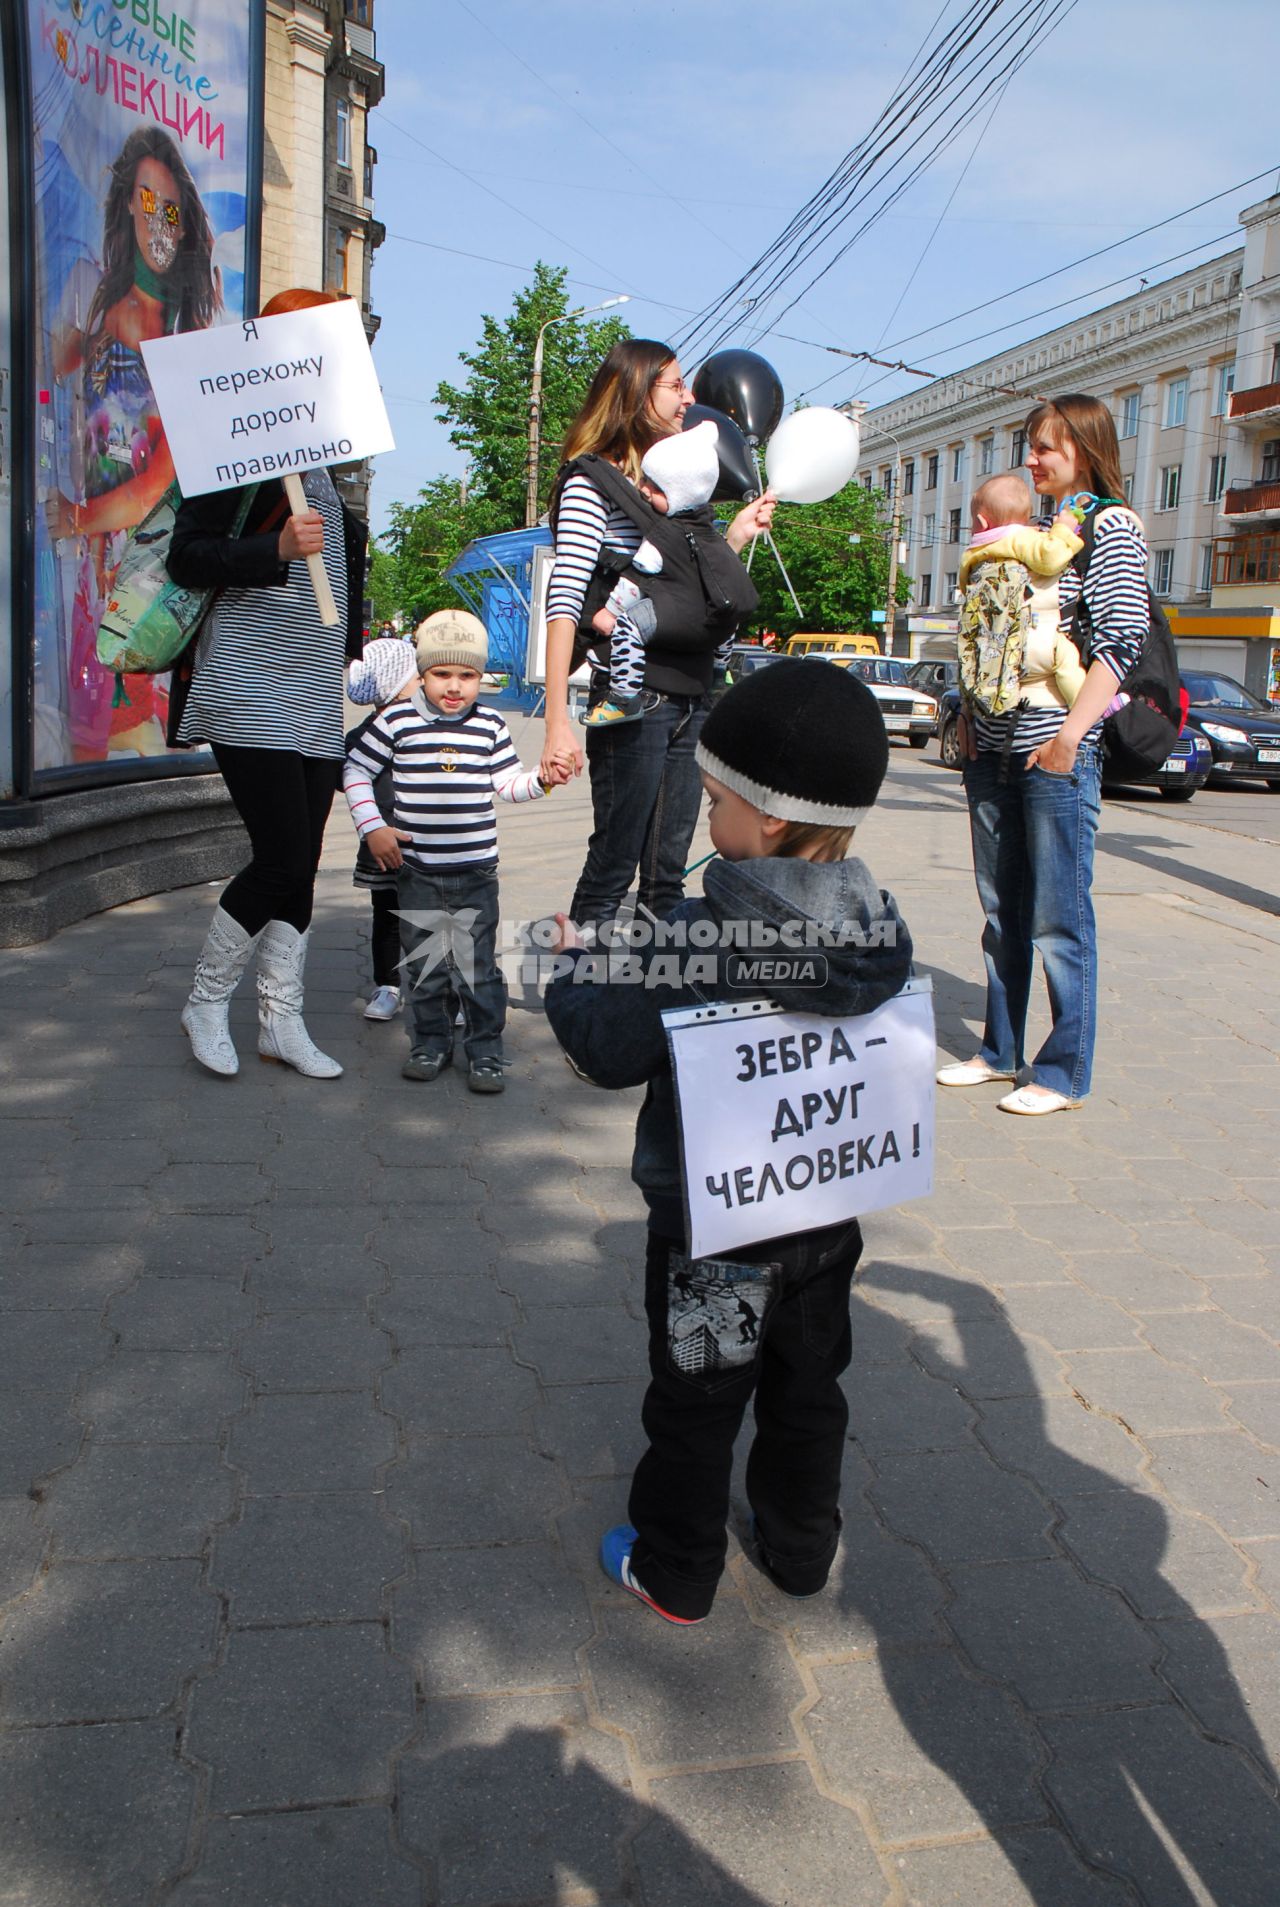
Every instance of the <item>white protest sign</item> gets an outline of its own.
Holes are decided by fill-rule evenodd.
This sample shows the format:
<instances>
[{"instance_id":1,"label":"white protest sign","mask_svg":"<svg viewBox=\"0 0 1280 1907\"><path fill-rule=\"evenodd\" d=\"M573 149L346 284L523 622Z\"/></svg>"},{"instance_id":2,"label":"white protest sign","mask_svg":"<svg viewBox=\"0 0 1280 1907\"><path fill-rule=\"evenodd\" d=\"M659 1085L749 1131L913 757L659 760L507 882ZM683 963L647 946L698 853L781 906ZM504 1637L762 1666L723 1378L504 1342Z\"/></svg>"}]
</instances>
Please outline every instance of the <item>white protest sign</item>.
<instances>
[{"instance_id":1,"label":"white protest sign","mask_svg":"<svg viewBox=\"0 0 1280 1907\"><path fill-rule=\"evenodd\" d=\"M936 1051L931 982L910 980L902 992L868 1015L831 1018L781 1011L768 1001L711 1004L663 1013L672 1055L681 1128L690 1255L698 1259L779 1236L835 1225L867 1212L928 1194L932 1190Z\"/></svg>"},{"instance_id":2,"label":"white protest sign","mask_svg":"<svg viewBox=\"0 0 1280 1907\"><path fill-rule=\"evenodd\" d=\"M250 481L352 461L395 448L357 301L346 299L277 316L250 320L143 342L142 351L182 491L188 497L235 487Z\"/></svg>"}]
</instances>

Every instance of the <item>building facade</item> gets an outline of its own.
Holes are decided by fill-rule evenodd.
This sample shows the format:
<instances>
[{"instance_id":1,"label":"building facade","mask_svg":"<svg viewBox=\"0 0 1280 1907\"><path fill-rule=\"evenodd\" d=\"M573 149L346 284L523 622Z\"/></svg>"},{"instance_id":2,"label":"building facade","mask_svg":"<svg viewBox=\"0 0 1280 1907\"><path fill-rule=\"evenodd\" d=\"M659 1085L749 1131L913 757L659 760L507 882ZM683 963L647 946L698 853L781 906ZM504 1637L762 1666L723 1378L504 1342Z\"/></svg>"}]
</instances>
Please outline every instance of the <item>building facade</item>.
<instances>
[{"instance_id":1,"label":"building facade","mask_svg":"<svg viewBox=\"0 0 1280 1907\"><path fill-rule=\"evenodd\" d=\"M261 265L262 302L283 288L302 285L346 292L358 299L371 340L380 325L371 303L372 255L386 233L374 215L375 150L368 137L368 114L384 97L384 69L375 56L374 0L266 0L265 131ZM368 467L362 464L334 473L349 502L362 515L367 513Z\"/></svg>"},{"instance_id":2,"label":"building facade","mask_svg":"<svg viewBox=\"0 0 1280 1907\"><path fill-rule=\"evenodd\" d=\"M1280 195L1242 212L1243 247L864 413L864 481L897 498L918 611L945 612L954 604L960 556L968 539L972 491L989 475L1023 466L1026 414L1040 397L1073 391L1101 397L1115 416L1127 497L1148 529L1152 590L1168 605L1181 648L1213 644L1193 659L1260 668L1240 645L1253 636L1280 639Z\"/></svg>"}]
</instances>

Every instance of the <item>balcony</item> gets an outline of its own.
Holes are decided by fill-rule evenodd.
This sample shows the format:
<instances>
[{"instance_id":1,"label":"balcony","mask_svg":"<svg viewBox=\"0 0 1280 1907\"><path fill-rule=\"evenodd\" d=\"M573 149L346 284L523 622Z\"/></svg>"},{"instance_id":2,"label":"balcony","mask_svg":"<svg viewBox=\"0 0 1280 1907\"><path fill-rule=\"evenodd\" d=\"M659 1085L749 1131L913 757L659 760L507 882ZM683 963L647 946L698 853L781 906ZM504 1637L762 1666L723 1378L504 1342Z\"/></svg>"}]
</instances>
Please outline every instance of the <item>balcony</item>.
<instances>
[{"instance_id":1,"label":"balcony","mask_svg":"<svg viewBox=\"0 0 1280 1907\"><path fill-rule=\"evenodd\" d=\"M1244 534L1216 541L1214 551L1213 588L1236 587L1280 583L1280 533Z\"/></svg>"},{"instance_id":2,"label":"balcony","mask_svg":"<svg viewBox=\"0 0 1280 1907\"><path fill-rule=\"evenodd\" d=\"M1280 417L1280 382L1273 382L1262 386L1233 391L1228 398L1227 416L1229 421L1249 426L1274 424Z\"/></svg>"},{"instance_id":3,"label":"balcony","mask_svg":"<svg viewBox=\"0 0 1280 1907\"><path fill-rule=\"evenodd\" d=\"M1280 517L1280 482L1270 481L1246 486L1233 485L1226 490L1222 500L1222 514L1233 521L1239 522L1262 521Z\"/></svg>"}]
</instances>

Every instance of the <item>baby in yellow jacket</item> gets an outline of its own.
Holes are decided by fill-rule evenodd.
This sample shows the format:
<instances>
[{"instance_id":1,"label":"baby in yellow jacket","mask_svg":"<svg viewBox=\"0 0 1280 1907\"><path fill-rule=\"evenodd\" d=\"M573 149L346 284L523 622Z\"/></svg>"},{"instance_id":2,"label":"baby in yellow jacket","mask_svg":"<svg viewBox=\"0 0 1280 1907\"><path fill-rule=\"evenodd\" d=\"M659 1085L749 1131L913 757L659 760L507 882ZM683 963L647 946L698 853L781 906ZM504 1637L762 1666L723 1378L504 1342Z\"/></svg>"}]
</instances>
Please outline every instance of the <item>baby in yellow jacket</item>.
<instances>
[{"instance_id":1,"label":"baby in yellow jacket","mask_svg":"<svg viewBox=\"0 0 1280 1907\"><path fill-rule=\"evenodd\" d=\"M1032 706L1072 706L1086 675L1077 647L1058 627L1057 580L1083 546L1074 512L1064 509L1047 532L1030 527L1032 494L1025 480L1011 471L988 479L975 492L971 501L971 540L961 559L958 582L963 592L980 564L1016 560L1029 571L1031 621L1021 676L1025 701Z\"/></svg>"}]
</instances>

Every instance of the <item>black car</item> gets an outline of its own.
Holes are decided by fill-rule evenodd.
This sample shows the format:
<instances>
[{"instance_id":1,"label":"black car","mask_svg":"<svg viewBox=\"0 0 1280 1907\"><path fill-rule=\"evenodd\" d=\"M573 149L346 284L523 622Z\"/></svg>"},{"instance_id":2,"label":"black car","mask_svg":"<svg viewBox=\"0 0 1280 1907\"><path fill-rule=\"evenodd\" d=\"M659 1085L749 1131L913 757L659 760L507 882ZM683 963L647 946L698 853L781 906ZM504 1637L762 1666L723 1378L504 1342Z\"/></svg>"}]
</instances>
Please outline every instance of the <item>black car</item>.
<instances>
[{"instance_id":1,"label":"black car","mask_svg":"<svg viewBox=\"0 0 1280 1907\"><path fill-rule=\"evenodd\" d=\"M1246 777L1263 778L1271 790L1280 792L1280 709L1261 700L1232 678L1209 671L1182 671L1180 679L1190 699L1186 727L1202 734L1212 751L1211 779L1235 780Z\"/></svg>"},{"instance_id":2,"label":"black car","mask_svg":"<svg viewBox=\"0 0 1280 1907\"><path fill-rule=\"evenodd\" d=\"M940 698L945 690L956 687L959 681L959 663L955 658L947 659L930 658L920 660L910 665L907 670L907 680L912 687L931 695Z\"/></svg>"},{"instance_id":3,"label":"black car","mask_svg":"<svg viewBox=\"0 0 1280 1907\"><path fill-rule=\"evenodd\" d=\"M1156 786L1164 799L1187 800L1208 780L1212 759L1205 751L1205 742L1187 726L1160 768L1134 785ZM938 724L942 765L958 771L963 764L957 727L962 705L959 690L952 687L941 695ZM1104 755L1103 786L1112 788L1131 784L1127 777L1124 782L1108 772Z\"/></svg>"},{"instance_id":4,"label":"black car","mask_svg":"<svg viewBox=\"0 0 1280 1907\"><path fill-rule=\"evenodd\" d=\"M780 651L765 649L758 645L744 644L734 646L729 652L726 676L716 698L729 687L744 680L750 675L780 659Z\"/></svg>"}]
</instances>

